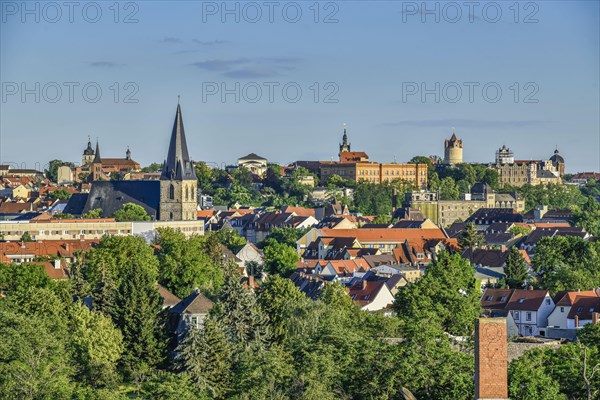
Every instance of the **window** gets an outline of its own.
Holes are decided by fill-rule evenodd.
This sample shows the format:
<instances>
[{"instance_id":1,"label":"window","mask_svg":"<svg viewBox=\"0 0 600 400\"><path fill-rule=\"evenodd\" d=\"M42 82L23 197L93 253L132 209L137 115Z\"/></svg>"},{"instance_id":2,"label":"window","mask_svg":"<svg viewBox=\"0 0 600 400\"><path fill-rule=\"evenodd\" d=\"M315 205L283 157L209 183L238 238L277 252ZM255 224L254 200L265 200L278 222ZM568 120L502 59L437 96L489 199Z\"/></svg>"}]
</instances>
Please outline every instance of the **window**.
<instances>
[{"instance_id":1,"label":"window","mask_svg":"<svg viewBox=\"0 0 600 400\"><path fill-rule=\"evenodd\" d=\"M499 299L499 301L504 302L506 300L506 296L501 296Z\"/></svg>"},{"instance_id":2,"label":"window","mask_svg":"<svg viewBox=\"0 0 600 400\"><path fill-rule=\"evenodd\" d=\"M175 189L173 184L171 184L169 190L169 197L172 201L175 197Z\"/></svg>"},{"instance_id":3,"label":"window","mask_svg":"<svg viewBox=\"0 0 600 400\"><path fill-rule=\"evenodd\" d=\"M492 301L493 297L494 296L487 296L486 301Z\"/></svg>"},{"instance_id":4,"label":"window","mask_svg":"<svg viewBox=\"0 0 600 400\"><path fill-rule=\"evenodd\" d=\"M518 302L521 304L524 303L525 299L524 298L521 298L521 300L520 298Z\"/></svg>"},{"instance_id":5,"label":"window","mask_svg":"<svg viewBox=\"0 0 600 400\"><path fill-rule=\"evenodd\" d=\"M531 321L531 312L527 312L526 315L526 319L527 321Z\"/></svg>"},{"instance_id":6,"label":"window","mask_svg":"<svg viewBox=\"0 0 600 400\"><path fill-rule=\"evenodd\" d=\"M514 313L514 319L518 321L519 319L519 313L520 312L516 311Z\"/></svg>"},{"instance_id":7,"label":"window","mask_svg":"<svg viewBox=\"0 0 600 400\"><path fill-rule=\"evenodd\" d=\"M549 298L545 300L546 304L546 305L550 305L551 304L551 300Z\"/></svg>"},{"instance_id":8,"label":"window","mask_svg":"<svg viewBox=\"0 0 600 400\"><path fill-rule=\"evenodd\" d=\"M583 310L583 307L581 306L579 307L578 307L577 311L580 312L584 311Z\"/></svg>"},{"instance_id":9,"label":"window","mask_svg":"<svg viewBox=\"0 0 600 400\"><path fill-rule=\"evenodd\" d=\"M564 307L560 307L560 312L563 313L564 313Z\"/></svg>"}]
</instances>

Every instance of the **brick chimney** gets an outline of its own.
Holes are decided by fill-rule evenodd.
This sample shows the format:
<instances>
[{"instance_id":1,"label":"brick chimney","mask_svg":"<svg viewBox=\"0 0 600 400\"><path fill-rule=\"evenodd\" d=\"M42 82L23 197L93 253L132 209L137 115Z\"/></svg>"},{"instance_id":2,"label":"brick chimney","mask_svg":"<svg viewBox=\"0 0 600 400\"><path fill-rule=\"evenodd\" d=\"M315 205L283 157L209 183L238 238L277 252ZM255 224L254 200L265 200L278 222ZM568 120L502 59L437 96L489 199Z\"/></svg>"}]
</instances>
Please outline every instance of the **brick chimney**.
<instances>
[{"instance_id":1,"label":"brick chimney","mask_svg":"<svg viewBox=\"0 0 600 400\"><path fill-rule=\"evenodd\" d=\"M599 320L600 313L596 312L593 312L592 315L592 324L598 324Z\"/></svg>"},{"instance_id":2,"label":"brick chimney","mask_svg":"<svg viewBox=\"0 0 600 400\"><path fill-rule=\"evenodd\" d=\"M507 327L505 318L480 318L475 320L475 399L508 399L508 364L507 341Z\"/></svg>"},{"instance_id":3,"label":"brick chimney","mask_svg":"<svg viewBox=\"0 0 600 400\"><path fill-rule=\"evenodd\" d=\"M578 315L575 315L574 320L574 322L575 328L579 327L579 319Z\"/></svg>"},{"instance_id":4,"label":"brick chimney","mask_svg":"<svg viewBox=\"0 0 600 400\"><path fill-rule=\"evenodd\" d=\"M61 267L61 263L60 259L55 259L54 262L54 268L56 269L60 269Z\"/></svg>"}]
</instances>

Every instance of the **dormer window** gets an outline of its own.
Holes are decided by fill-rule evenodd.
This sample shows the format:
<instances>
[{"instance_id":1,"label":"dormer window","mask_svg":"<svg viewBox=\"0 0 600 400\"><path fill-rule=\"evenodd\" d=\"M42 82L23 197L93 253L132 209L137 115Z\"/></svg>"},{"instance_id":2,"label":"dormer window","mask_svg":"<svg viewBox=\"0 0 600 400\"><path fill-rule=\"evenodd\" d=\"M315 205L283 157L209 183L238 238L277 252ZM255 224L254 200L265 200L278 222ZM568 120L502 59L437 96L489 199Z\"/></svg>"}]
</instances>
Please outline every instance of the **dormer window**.
<instances>
[{"instance_id":1,"label":"dormer window","mask_svg":"<svg viewBox=\"0 0 600 400\"><path fill-rule=\"evenodd\" d=\"M520 298L522 299L519 299L518 303L519 301L519 305L520 304L524 303L525 299L524 298Z\"/></svg>"},{"instance_id":2,"label":"dormer window","mask_svg":"<svg viewBox=\"0 0 600 400\"><path fill-rule=\"evenodd\" d=\"M494 296L487 296L486 301L492 301L493 297Z\"/></svg>"}]
</instances>

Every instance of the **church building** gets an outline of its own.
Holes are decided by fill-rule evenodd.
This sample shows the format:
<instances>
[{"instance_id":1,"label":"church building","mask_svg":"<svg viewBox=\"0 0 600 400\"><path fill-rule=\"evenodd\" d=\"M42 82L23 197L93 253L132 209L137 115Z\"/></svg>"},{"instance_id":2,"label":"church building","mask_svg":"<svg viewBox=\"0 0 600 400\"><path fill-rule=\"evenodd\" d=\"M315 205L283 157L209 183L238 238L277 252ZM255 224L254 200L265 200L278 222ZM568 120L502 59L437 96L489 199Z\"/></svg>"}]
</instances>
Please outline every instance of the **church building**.
<instances>
[{"instance_id":1,"label":"church building","mask_svg":"<svg viewBox=\"0 0 600 400\"><path fill-rule=\"evenodd\" d=\"M178 104L166 160L163 165L160 180L110 180L94 179L101 176L101 161L98 144L89 165L94 178L90 192L76 194L71 197L64 211L75 216L80 216L94 209L102 209L102 217L111 217L123 204L130 203L138 204L144 208L152 220L168 221L197 220L197 179L194 167L189 157L180 104ZM86 149L84 156L91 156L90 152ZM89 151L92 143L89 143Z\"/></svg>"}]
</instances>

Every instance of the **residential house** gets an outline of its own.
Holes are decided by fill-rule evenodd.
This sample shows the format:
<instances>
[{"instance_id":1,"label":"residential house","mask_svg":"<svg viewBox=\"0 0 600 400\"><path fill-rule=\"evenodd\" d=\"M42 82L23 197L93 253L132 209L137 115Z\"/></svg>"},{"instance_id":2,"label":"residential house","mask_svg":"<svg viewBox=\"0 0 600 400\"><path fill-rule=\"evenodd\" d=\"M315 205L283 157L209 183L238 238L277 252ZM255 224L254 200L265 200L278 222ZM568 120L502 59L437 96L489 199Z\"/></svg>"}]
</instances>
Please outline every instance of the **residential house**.
<instances>
[{"instance_id":1,"label":"residential house","mask_svg":"<svg viewBox=\"0 0 600 400\"><path fill-rule=\"evenodd\" d=\"M598 298L598 294L595 290L579 291L560 291L555 297L556 305L554 309L548 317L548 337L574 339L576 335L576 332L574 322L570 323L568 318L574 305L578 299L586 297ZM580 312L584 311L583 307Z\"/></svg>"},{"instance_id":2,"label":"residential house","mask_svg":"<svg viewBox=\"0 0 600 400\"><path fill-rule=\"evenodd\" d=\"M392 293L384 281L370 281L362 279L355 282L350 286L348 293L352 300L358 303L363 311L376 311L388 308L393 304L394 300Z\"/></svg>"},{"instance_id":3,"label":"residential house","mask_svg":"<svg viewBox=\"0 0 600 400\"><path fill-rule=\"evenodd\" d=\"M186 331L193 328L200 329L203 325L204 320L207 316L213 306L213 302L206 297L197 289L194 292L182 300L176 305L169 310L173 318L172 325L179 341Z\"/></svg>"},{"instance_id":4,"label":"residential house","mask_svg":"<svg viewBox=\"0 0 600 400\"><path fill-rule=\"evenodd\" d=\"M567 328L576 330L590 323L599 324L600 304L600 297L577 297L571 309L567 318Z\"/></svg>"},{"instance_id":5,"label":"residential house","mask_svg":"<svg viewBox=\"0 0 600 400\"><path fill-rule=\"evenodd\" d=\"M510 312L518 329L519 334L523 336L547 336L548 317L555 307L554 301L547 290L503 289L486 288L481 299L481 304L484 309L493 310L504 310Z\"/></svg>"}]
</instances>

